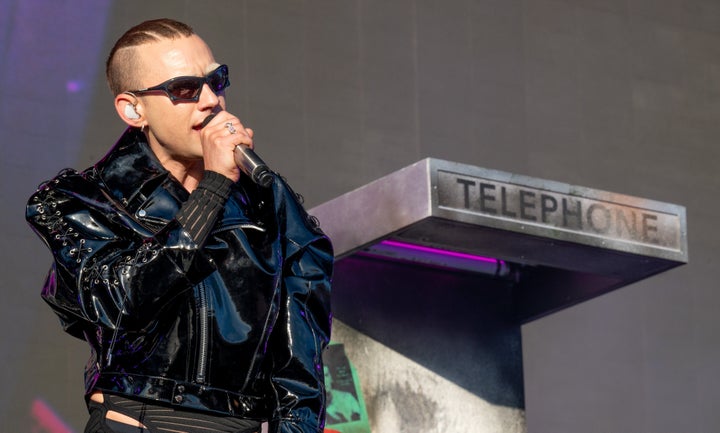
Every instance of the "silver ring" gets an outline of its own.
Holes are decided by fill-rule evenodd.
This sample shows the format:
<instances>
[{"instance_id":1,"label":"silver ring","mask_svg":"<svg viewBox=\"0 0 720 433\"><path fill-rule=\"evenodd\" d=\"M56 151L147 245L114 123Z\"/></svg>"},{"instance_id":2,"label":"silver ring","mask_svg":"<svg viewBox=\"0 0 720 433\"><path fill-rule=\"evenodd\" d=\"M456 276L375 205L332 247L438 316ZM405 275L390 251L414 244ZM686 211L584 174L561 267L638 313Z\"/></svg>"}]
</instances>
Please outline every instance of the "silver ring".
<instances>
[{"instance_id":1,"label":"silver ring","mask_svg":"<svg viewBox=\"0 0 720 433\"><path fill-rule=\"evenodd\" d=\"M232 122L227 122L226 121L225 126L230 133L231 134L236 134L237 132L235 128L234 127Z\"/></svg>"}]
</instances>

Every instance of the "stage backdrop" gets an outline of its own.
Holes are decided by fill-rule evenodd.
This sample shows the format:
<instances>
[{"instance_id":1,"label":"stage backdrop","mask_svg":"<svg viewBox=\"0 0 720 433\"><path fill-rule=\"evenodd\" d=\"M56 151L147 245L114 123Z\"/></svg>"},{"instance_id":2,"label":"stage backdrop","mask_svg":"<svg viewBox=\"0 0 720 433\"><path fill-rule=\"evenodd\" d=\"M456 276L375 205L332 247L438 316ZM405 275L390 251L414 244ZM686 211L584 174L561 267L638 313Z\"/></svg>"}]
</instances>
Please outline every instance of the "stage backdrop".
<instances>
[{"instance_id":1,"label":"stage backdrop","mask_svg":"<svg viewBox=\"0 0 720 433\"><path fill-rule=\"evenodd\" d=\"M393 0L178 1L0 0L0 105L2 272L0 311L2 383L0 398L0 432L81 432L85 417L82 399L82 368L89 352L83 344L65 335L38 295L51 257L24 222L24 204L37 185L66 166L82 168L101 157L122 131L103 79L103 62L112 43L126 28L144 19L166 16L190 22L213 48L216 58L231 67L228 107L256 131L256 149L273 168L286 176L312 207L423 158L433 157L685 205L688 209L690 264L522 327L527 430L532 433L619 432L645 433L712 432L720 425L720 375L720 294L717 281L720 141L720 4L715 0L652 1L646 0ZM400 421L379 417L386 412L368 405L367 412L376 430L411 431Z\"/></svg>"}]
</instances>

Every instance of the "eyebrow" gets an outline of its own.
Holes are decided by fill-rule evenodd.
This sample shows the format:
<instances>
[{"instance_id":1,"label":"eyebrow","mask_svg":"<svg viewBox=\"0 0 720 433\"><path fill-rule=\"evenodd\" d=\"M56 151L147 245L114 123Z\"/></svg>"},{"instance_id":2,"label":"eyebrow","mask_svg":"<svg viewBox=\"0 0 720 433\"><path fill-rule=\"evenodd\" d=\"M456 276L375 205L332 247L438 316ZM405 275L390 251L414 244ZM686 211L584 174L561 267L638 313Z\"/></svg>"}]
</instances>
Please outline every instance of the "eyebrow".
<instances>
[{"instance_id":1,"label":"eyebrow","mask_svg":"<svg viewBox=\"0 0 720 433\"><path fill-rule=\"evenodd\" d=\"M218 64L220 63L214 62L207 67L205 73L207 74L213 71L222 65Z\"/></svg>"}]
</instances>

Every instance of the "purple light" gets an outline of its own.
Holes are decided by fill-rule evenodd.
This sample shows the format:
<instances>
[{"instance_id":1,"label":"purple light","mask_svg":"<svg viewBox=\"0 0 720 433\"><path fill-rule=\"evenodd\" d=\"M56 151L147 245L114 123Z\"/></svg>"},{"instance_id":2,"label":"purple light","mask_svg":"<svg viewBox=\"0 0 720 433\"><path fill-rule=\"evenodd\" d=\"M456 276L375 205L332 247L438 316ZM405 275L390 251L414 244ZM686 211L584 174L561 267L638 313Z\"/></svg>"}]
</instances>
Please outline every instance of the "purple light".
<instances>
[{"instance_id":1,"label":"purple light","mask_svg":"<svg viewBox=\"0 0 720 433\"><path fill-rule=\"evenodd\" d=\"M66 82L66 91L69 93L76 93L78 92L84 87L82 82L77 80L71 80Z\"/></svg>"},{"instance_id":2,"label":"purple light","mask_svg":"<svg viewBox=\"0 0 720 433\"><path fill-rule=\"evenodd\" d=\"M390 240L383 240L380 244L392 247L401 248L428 253L451 257L464 259L496 264L502 261L492 258L463 253L440 249L416 245Z\"/></svg>"},{"instance_id":3,"label":"purple light","mask_svg":"<svg viewBox=\"0 0 720 433\"><path fill-rule=\"evenodd\" d=\"M359 253L389 260L408 262L423 266L437 267L450 270L466 271L488 275L498 278L514 278L513 267L503 260L471 254L413 244L392 240L383 240L374 245L368 247Z\"/></svg>"}]
</instances>

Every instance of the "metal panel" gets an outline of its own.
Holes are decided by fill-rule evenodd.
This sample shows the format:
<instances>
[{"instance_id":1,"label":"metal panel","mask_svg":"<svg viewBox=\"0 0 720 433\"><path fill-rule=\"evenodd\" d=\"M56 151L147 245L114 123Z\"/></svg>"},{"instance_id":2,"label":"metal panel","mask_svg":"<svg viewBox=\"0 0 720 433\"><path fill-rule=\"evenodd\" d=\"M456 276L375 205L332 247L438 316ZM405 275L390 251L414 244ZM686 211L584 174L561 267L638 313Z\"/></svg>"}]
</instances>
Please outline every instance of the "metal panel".
<instances>
[{"instance_id":1,"label":"metal panel","mask_svg":"<svg viewBox=\"0 0 720 433\"><path fill-rule=\"evenodd\" d=\"M683 206L540 179L435 159L427 158L312 209L311 213L320 219L324 229L333 239L339 258L430 217L467 224L457 226L460 231L472 231L474 226L498 229L546 239L580 244L687 263L686 211ZM462 249L475 250L471 245Z\"/></svg>"},{"instance_id":2,"label":"metal panel","mask_svg":"<svg viewBox=\"0 0 720 433\"><path fill-rule=\"evenodd\" d=\"M686 208L678 205L435 159L427 158L310 210L321 222L323 228L333 241L338 260L359 251L372 252L374 245L387 238L420 245L471 254L494 257L515 264L519 277L516 292L516 317L522 321L527 321L591 298L687 262Z\"/></svg>"}]
</instances>

